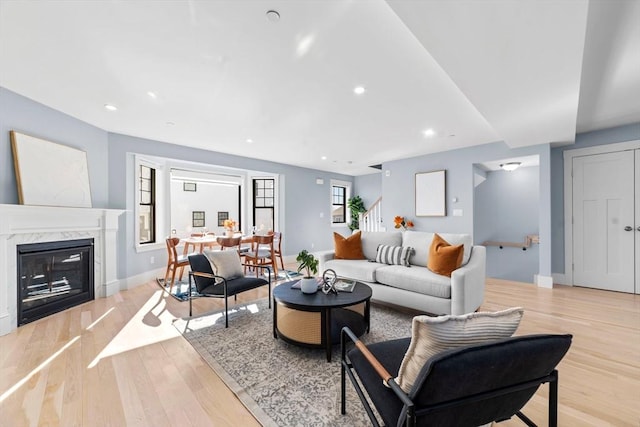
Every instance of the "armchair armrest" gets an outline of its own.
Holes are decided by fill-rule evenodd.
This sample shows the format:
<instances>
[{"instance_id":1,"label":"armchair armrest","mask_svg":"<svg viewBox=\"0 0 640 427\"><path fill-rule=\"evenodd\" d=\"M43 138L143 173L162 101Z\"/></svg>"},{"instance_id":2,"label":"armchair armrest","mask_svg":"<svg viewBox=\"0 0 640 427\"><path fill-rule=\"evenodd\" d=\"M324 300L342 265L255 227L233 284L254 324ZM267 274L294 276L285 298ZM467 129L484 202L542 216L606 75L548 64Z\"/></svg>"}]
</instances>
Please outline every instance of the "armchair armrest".
<instances>
[{"instance_id":1,"label":"armchair armrest","mask_svg":"<svg viewBox=\"0 0 640 427\"><path fill-rule=\"evenodd\" d=\"M352 370L350 370L351 364L347 357L346 350L347 339L354 343L355 347L360 350L366 360L373 368L383 381L396 395L409 410L409 414L414 404L396 382L394 378L386 369L368 349L365 344L360 341L355 334L351 331L349 327L343 327L341 331L341 362L343 371L343 375L345 368L354 381ZM343 414L344 412L344 398L343 400ZM361 390L355 390L360 394Z\"/></svg>"}]
</instances>

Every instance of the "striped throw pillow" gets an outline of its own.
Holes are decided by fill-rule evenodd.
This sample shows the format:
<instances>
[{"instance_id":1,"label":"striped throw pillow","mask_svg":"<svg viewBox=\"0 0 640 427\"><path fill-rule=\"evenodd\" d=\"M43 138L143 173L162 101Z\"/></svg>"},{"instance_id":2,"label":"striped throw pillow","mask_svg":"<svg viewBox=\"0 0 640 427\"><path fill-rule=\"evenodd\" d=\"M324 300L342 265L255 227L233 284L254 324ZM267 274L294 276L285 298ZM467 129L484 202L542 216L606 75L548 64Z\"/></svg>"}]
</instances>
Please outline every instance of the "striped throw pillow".
<instances>
[{"instance_id":1,"label":"striped throw pillow","mask_svg":"<svg viewBox=\"0 0 640 427\"><path fill-rule=\"evenodd\" d=\"M396 381L403 391L409 393L413 386L422 368L430 357L447 350L485 343L511 337L518 327L524 311L520 306L496 312L478 312L461 315L448 315L433 317L423 315L414 317L412 323L412 334L411 341L400 367Z\"/></svg>"},{"instance_id":2,"label":"striped throw pillow","mask_svg":"<svg viewBox=\"0 0 640 427\"><path fill-rule=\"evenodd\" d=\"M409 258L413 252L413 248L408 246L401 246L379 245L377 249L376 262L391 265L400 265L410 267Z\"/></svg>"}]
</instances>

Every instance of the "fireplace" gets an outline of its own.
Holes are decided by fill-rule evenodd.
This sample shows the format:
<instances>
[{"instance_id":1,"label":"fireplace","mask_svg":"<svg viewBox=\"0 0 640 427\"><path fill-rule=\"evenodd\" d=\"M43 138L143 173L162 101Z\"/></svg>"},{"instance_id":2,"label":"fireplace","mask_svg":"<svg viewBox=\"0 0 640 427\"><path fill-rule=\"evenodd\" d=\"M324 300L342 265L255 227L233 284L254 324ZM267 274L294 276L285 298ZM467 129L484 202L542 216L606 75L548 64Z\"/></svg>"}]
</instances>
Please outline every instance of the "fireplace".
<instances>
[{"instance_id":1,"label":"fireplace","mask_svg":"<svg viewBox=\"0 0 640 427\"><path fill-rule=\"evenodd\" d=\"M18 274L18 246L40 243L63 242L87 239L93 240L93 266L92 271L94 284L92 298L101 298L110 296L127 287L126 279L122 281L117 278L117 236L119 225L119 216L125 211L116 209L59 207L0 204L0 336L10 333L18 327L18 303L22 303L22 297L17 296L20 291L22 274Z\"/></svg>"},{"instance_id":2,"label":"fireplace","mask_svg":"<svg viewBox=\"0 0 640 427\"><path fill-rule=\"evenodd\" d=\"M94 238L72 240L23 244L17 245L17 289L18 304L17 321L19 326L52 314L94 299Z\"/></svg>"}]
</instances>

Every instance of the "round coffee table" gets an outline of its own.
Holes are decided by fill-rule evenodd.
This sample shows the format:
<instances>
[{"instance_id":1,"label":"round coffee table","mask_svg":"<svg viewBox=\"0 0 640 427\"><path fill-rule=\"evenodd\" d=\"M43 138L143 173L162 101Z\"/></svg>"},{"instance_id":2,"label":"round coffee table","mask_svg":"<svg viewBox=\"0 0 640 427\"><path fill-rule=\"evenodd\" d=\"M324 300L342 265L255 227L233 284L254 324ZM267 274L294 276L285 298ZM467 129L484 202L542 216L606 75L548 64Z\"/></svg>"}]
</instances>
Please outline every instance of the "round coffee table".
<instances>
[{"instance_id":1,"label":"round coffee table","mask_svg":"<svg viewBox=\"0 0 640 427\"><path fill-rule=\"evenodd\" d=\"M298 281L291 281L279 285L273 289L273 330L274 338L280 338L287 342L308 347L325 348L328 363L330 362L332 345L340 343L340 330L347 325L353 332L359 336L369 331L370 323L370 299L372 295L372 289L363 283L357 282L353 292L344 292L325 294L320 290L313 294L303 294L300 289L292 289L292 285Z\"/></svg>"}]
</instances>

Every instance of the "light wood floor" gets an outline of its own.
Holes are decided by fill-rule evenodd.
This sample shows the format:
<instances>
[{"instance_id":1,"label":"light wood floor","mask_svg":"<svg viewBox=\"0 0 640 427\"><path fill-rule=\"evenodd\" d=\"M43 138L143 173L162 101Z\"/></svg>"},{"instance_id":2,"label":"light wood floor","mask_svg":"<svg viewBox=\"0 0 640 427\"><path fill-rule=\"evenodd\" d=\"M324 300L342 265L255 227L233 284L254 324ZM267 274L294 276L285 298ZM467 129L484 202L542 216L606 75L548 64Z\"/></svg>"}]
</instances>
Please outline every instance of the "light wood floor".
<instances>
[{"instance_id":1,"label":"light wood floor","mask_svg":"<svg viewBox=\"0 0 640 427\"><path fill-rule=\"evenodd\" d=\"M163 293L153 281L107 298L102 298L19 328L11 334L0 337L0 426L126 426L250 426L258 424L188 343L173 329L172 320L188 314L188 304L179 302ZM573 345L559 366L560 388L559 422L561 426L640 426L640 297L635 295L561 286L543 290L533 285L489 279L483 310L495 310L513 306L524 306L525 314L517 334L540 333L570 333L574 335ZM541 425L545 425L547 386L543 386L523 411ZM221 301L203 298L195 303L195 312L200 313L222 307ZM238 300L247 301L266 296L266 288L245 293ZM519 420L512 419L499 426L523 426Z\"/></svg>"}]
</instances>

